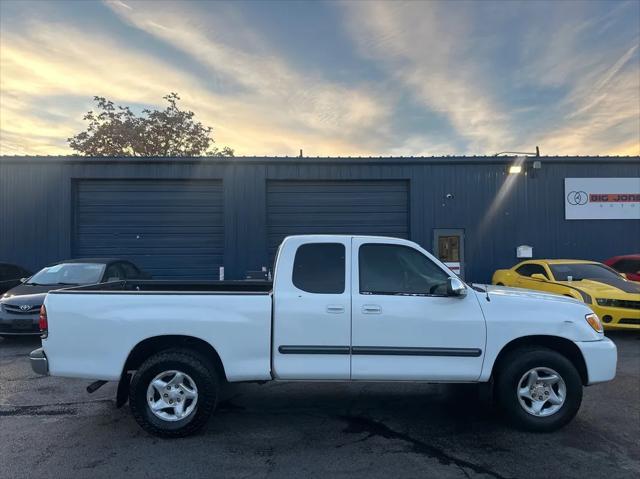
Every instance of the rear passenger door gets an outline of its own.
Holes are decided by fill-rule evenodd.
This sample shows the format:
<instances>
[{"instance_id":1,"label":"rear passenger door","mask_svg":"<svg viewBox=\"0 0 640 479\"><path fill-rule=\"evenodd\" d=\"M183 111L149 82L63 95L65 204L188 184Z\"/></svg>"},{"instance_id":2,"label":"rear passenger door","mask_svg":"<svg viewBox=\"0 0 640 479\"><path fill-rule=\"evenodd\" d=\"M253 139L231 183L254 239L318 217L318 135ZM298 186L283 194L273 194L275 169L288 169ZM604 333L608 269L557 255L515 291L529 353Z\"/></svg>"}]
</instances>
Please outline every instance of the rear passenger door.
<instances>
[{"instance_id":1,"label":"rear passenger door","mask_svg":"<svg viewBox=\"0 0 640 479\"><path fill-rule=\"evenodd\" d=\"M351 303L350 258L350 238L337 239L333 237L308 239L291 237L285 240L280 250L286 252L277 261L277 270L274 282L273 359L273 371L276 377L282 379L329 379L342 380L350 378Z\"/></svg>"}]
</instances>

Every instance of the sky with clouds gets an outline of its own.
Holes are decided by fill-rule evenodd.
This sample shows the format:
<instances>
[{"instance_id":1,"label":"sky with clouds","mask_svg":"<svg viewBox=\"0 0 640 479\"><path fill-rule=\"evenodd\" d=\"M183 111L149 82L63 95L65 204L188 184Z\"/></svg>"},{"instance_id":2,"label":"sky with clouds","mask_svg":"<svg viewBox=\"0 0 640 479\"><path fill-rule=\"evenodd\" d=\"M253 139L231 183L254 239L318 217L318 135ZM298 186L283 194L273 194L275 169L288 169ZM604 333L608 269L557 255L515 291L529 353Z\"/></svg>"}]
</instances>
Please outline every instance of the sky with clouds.
<instances>
[{"instance_id":1,"label":"sky with clouds","mask_svg":"<svg viewBox=\"0 0 640 479\"><path fill-rule=\"evenodd\" d=\"M0 1L0 154L69 154L66 139L84 128L82 117L92 106L92 96L98 95L138 109L163 105L162 96L172 91L180 93L183 106L194 111L198 119L213 127L217 145L234 147L237 155L296 155L301 147L306 155L398 155L491 154L506 150L532 151L537 144L546 155L640 155L640 1L577 1L413 2L388 1L318 2L94 1Z\"/></svg>"}]
</instances>

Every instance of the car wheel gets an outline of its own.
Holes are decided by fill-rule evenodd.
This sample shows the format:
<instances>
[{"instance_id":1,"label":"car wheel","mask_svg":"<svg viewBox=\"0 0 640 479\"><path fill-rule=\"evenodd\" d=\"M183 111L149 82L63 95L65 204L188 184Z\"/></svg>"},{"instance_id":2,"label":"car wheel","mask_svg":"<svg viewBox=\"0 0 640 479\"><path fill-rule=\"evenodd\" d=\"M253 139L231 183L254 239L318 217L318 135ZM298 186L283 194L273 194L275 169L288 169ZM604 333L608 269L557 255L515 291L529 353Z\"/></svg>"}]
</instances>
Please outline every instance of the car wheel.
<instances>
[{"instance_id":1,"label":"car wheel","mask_svg":"<svg viewBox=\"0 0 640 479\"><path fill-rule=\"evenodd\" d=\"M561 428L573 419L579 410L582 398L582 381L576 368L566 357L555 351L544 348L534 348L532 349L520 349L512 352L501 362L504 366L499 371L496 379L496 392L499 403L510 420L518 427L525 430L539 432L549 432Z\"/></svg>"},{"instance_id":2,"label":"car wheel","mask_svg":"<svg viewBox=\"0 0 640 479\"><path fill-rule=\"evenodd\" d=\"M495 284L498 286L504 286L504 284L499 282Z\"/></svg>"},{"instance_id":3,"label":"car wheel","mask_svg":"<svg viewBox=\"0 0 640 479\"><path fill-rule=\"evenodd\" d=\"M135 419L144 430L159 437L183 437L194 433L203 427L215 409L219 393L219 383L215 369L207 360L198 354L188 350L173 349L160 352L148 358L134 374L130 387L129 398L130 408Z\"/></svg>"}]
</instances>

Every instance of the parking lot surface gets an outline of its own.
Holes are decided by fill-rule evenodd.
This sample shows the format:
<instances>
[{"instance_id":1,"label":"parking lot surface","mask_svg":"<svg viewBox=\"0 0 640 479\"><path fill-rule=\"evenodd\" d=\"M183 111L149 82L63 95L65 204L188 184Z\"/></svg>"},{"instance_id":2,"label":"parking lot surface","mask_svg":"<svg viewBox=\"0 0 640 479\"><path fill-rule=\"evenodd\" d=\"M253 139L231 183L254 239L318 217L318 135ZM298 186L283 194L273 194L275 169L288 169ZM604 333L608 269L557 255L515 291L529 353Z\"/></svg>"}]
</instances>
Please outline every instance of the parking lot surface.
<instances>
[{"instance_id":1,"label":"parking lot surface","mask_svg":"<svg viewBox=\"0 0 640 479\"><path fill-rule=\"evenodd\" d=\"M0 340L0 476L9 478L132 477L190 477L377 477L506 478L587 477L628 478L640 476L640 333L609 334L619 348L618 374L614 382L586 388L582 408L574 421L556 434L534 434L515 431L503 423L482 390L472 385L301 383L242 384L229 386L217 412L202 433L180 440L163 440L148 435L139 428L126 408L115 409L115 384L108 384L90 396L84 389L90 381L39 377L31 371L26 355L40 344L38 339Z\"/></svg>"}]
</instances>

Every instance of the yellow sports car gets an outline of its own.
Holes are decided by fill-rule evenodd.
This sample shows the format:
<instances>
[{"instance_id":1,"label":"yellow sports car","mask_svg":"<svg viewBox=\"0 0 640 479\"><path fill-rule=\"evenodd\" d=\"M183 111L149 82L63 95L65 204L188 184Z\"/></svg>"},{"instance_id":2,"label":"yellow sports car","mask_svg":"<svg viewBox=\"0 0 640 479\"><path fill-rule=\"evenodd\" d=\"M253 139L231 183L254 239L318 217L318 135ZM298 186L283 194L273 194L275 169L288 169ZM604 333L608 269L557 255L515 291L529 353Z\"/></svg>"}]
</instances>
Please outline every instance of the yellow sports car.
<instances>
[{"instance_id":1,"label":"yellow sports car","mask_svg":"<svg viewBox=\"0 0 640 479\"><path fill-rule=\"evenodd\" d=\"M640 284L626 279L610 267L597 262L577 260L541 260L526 260L509 269L497 270L492 277L492 284L549 292L571 297L585 302L601 319L606 329L640 329Z\"/></svg>"}]
</instances>

